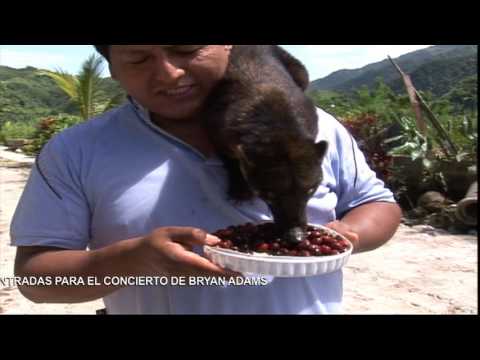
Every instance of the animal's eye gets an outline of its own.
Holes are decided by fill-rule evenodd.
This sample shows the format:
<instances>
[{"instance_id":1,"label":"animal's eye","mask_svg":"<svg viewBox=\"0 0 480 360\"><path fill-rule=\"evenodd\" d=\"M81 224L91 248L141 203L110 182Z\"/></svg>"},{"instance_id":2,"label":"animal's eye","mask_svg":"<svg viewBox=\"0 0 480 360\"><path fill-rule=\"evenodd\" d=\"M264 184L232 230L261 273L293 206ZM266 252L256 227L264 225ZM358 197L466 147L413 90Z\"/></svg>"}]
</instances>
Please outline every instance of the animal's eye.
<instances>
[{"instance_id":1,"label":"animal's eye","mask_svg":"<svg viewBox=\"0 0 480 360\"><path fill-rule=\"evenodd\" d=\"M317 187L312 187L312 188L308 190L307 194L310 196L314 195L317 189Z\"/></svg>"}]
</instances>

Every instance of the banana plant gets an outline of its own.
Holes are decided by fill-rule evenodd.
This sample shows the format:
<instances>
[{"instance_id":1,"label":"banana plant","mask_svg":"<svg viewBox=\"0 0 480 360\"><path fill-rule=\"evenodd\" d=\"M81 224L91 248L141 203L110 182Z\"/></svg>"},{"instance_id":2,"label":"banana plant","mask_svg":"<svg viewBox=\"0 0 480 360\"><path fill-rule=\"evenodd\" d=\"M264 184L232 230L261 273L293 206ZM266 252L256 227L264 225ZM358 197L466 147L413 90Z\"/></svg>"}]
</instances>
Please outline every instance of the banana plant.
<instances>
[{"instance_id":1,"label":"banana plant","mask_svg":"<svg viewBox=\"0 0 480 360\"><path fill-rule=\"evenodd\" d=\"M384 140L384 144L388 144L394 142L400 141L403 143L389 151L389 155L393 156L404 155L410 156L411 160L415 161L418 159L422 159L423 164L427 169L431 167L431 163L430 159L431 153L431 145L428 137L424 135L420 132L414 119L407 117L401 117L396 120L402 128L402 134L398 136Z\"/></svg>"}]
</instances>

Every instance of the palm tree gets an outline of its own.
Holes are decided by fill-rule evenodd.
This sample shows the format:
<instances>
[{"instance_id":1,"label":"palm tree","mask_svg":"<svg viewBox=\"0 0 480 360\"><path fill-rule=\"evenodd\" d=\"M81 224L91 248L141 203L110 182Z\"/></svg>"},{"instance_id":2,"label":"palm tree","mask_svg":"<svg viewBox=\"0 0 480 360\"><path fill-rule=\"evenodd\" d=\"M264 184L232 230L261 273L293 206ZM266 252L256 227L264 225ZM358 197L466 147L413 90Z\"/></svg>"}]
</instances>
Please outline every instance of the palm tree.
<instances>
[{"instance_id":1,"label":"palm tree","mask_svg":"<svg viewBox=\"0 0 480 360\"><path fill-rule=\"evenodd\" d=\"M105 81L101 76L103 69L103 57L92 54L82 65L80 73L76 76L68 73L60 69L56 71L41 71L40 74L48 76L55 81L58 87L69 96L71 100L78 108L82 119L87 120L97 115L107 111L116 106L120 105L124 98L124 94L120 92L110 97L101 90L101 84Z\"/></svg>"}]
</instances>

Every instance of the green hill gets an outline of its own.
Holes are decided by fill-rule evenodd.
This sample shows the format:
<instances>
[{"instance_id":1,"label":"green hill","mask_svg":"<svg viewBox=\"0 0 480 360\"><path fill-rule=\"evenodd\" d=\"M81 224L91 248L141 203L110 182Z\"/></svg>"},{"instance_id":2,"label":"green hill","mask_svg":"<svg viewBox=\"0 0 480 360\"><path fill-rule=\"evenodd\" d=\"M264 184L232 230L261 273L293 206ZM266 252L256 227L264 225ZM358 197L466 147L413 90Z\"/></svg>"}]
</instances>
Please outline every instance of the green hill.
<instances>
[{"instance_id":1,"label":"green hill","mask_svg":"<svg viewBox=\"0 0 480 360\"><path fill-rule=\"evenodd\" d=\"M477 74L477 59L478 47L474 45L441 45L434 46L407 54L395 59L402 69L411 76L415 85L419 90L428 91L436 96L443 96L464 79ZM397 93L404 92L403 83L398 73L388 60L368 65L360 69L350 70L340 70L324 78L313 81L310 87L310 91L332 91L350 93L364 86L371 88L375 85L376 80L380 78Z\"/></svg>"},{"instance_id":2,"label":"green hill","mask_svg":"<svg viewBox=\"0 0 480 360\"><path fill-rule=\"evenodd\" d=\"M437 97L445 95L467 78L476 77L477 71L477 54L465 54L467 55L449 58L442 58L430 62L419 67L409 75L417 88L424 91L428 91ZM403 82L400 78L391 82L390 85L395 92L400 92L405 91Z\"/></svg>"},{"instance_id":3,"label":"green hill","mask_svg":"<svg viewBox=\"0 0 480 360\"><path fill-rule=\"evenodd\" d=\"M43 75L39 75L39 70L33 67L29 67L22 69L14 69L0 65L0 125L7 121L18 122L35 122L40 118L61 113L76 115L75 107L71 104L67 96L58 88L53 80L48 77ZM102 90L107 94L111 94L115 92L121 91L116 82L107 77L102 85Z\"/></svg>"}]
</instances>

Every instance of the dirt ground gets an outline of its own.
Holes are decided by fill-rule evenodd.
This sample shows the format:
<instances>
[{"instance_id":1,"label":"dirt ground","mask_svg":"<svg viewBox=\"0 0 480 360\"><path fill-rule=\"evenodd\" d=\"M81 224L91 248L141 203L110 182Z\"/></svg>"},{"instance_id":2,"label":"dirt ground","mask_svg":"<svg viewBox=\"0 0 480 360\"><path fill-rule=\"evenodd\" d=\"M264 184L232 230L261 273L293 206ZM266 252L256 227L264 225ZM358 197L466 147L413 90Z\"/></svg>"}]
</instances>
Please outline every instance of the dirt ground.
<instances>
[{"instance_id":1,"label":"dirt ground","mask_svg":"<svg viewBox=\"0 0 480 360\"><path fill-rule=\"evenodd\" d=\"M383 247L374 251L352 256L344 271L344 309L346 314L478 314L478 298L477 235L454 235L426 226L409 227L402 225L393 239ZM30 170L30 161L23 163L2 158L0 151L0 277L13 277L15 248L9 246L9 226ZM96 310L103 307L103 301L98 301L76 305L41 305L32 303L23 297L15 287L5 287L0 284L0 314L95 314Z\"/></svg>"}]
</instances>

